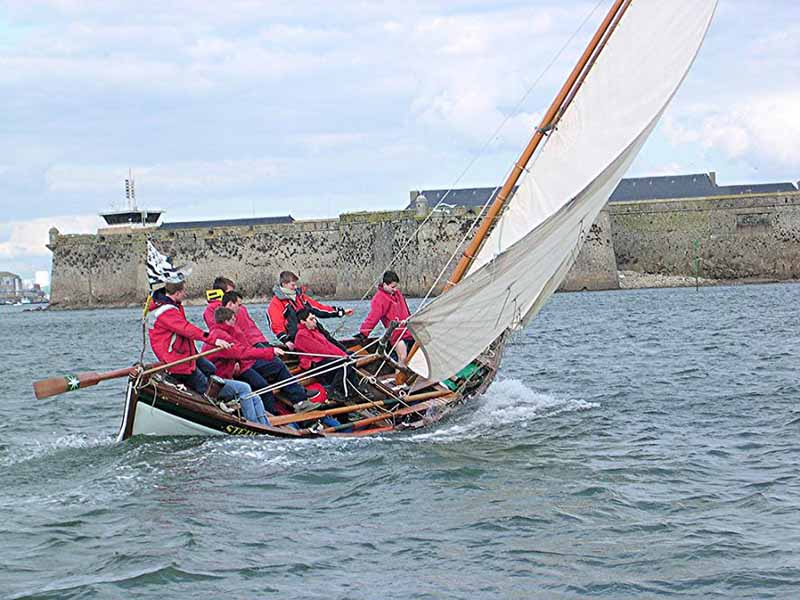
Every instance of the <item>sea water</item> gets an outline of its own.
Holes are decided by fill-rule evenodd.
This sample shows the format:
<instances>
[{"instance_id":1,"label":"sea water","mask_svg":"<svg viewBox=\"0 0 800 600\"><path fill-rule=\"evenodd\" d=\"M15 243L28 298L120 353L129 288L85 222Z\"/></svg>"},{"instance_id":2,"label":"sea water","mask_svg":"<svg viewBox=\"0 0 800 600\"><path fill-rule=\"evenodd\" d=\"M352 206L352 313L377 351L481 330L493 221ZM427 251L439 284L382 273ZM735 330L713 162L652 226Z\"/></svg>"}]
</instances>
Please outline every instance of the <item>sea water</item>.
<instances>
[{"instance_id":1,"label":"sea water","mask_svg":"<svg viewBox=\"0 0 800 600\"><path fill-rule=\"evenodd\" d=\"M425 598L800 598L800 336L798 284L555 295L538 318L507 347L500 375L484 396L430 429L371 438L290 441L246 438L141 438L115 443L123 402L123 379L37 402L32 393L33 379L85 370L109 370L132 364L140 356L142 337L140 309L23 313L20 308L0 307L3 373L0 377L0 598ZM349 303L357 315L331 324L343 334L354 333L367 306ZM253 305L250 313L265 327L264 306ZM187 310L198 324L202 307Z\"/></svg>"}]
</instances>

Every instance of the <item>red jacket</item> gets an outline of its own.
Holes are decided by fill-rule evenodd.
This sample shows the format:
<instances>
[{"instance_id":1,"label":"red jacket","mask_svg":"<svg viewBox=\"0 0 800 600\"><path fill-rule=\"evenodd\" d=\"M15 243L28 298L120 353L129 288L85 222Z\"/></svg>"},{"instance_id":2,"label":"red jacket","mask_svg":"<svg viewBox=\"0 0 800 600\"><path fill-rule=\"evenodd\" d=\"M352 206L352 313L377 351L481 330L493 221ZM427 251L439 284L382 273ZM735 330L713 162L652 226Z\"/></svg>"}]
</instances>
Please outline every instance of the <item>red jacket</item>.
<instances>
[{"instance_id":1,"label":"red jacket","mask_svg":"<svg viewBox=\"0 0 800 600\"><path fill-rule=\"evenodd\" d=\"M263 333L250 316L246 306L241 305L236 315L236 325L244 331L252 345L259 343L263 343L267 341Z\"/></svg>"},{"instance_id":2,"label":"red jacket","mask_svg":"<svg viewBox=\"0 0 800 600\"><path fill-rule=\"evenodd\" d=\"M277 284L273 289L273 295L267 310L267 318L271 329L282 343L293 341L298 329L297 311L305 308L319 318L342 317L345 313L345 309L326 305L315 300L306 294L304 288L298 288L294 299L289 298Z\"/></svg>"},{"instance_id":3,"label":"red jacket","mask_svg":"<svg viewBox=\"0 0 800 600\"><path fill-rule=\"evenodd\" d=\"M253 321L244 305L241 305L236 315L236 325L245 332L251 345L267 341L263 334L258 327ZM215 324L214 315L216 309L222 306L220 299L209 301L203 315L204 321L211 330Z\"/></svg>"},{"instance_id":4,"label":"red jacket","mask_svg":"<svg viewBox=\"0 0 800 600\"><path fill-rule=\"evenodd\" d=\"M332 342L318 329L312 330L306 327L304 323L300 321L294 341L296 351L300 352L318 354L340 356L344 357L348 356L346 352ZM329 356L300 356L300 367L304 370L321 361L331 357Z\"/></svg>"},{"instance_id":5,"label":"red jacket","mask_svg":"<svg viewBox=\"0 0 800 600\"><path fill-rule=\"evenodd\" d=\"M216 375L226 379L233 378L237 362L239 366L239 372L243 372L253 367L256 361L260 359L267 360L272 360L276 357L273 348L256 348L249 345L247 335L236 325L232 326L225 324L214 323L210 333L215 337L232 343L233 347L216 352L208 357L216 366Z\"/></svg>"},{"instance_id":6,"label":"red jacket","mask_svg":"<svg viewBox=\"0 0 800 600\"><path fill-rule=\"evenodd\" d=\"M195 341L203 341L213 345L216 338L211 334L200 329L187 321L185 316L184 307L180 304L175 302L162 292L156 294L153 298L147 318L148 333L152 349L158 360L163 363L173 362L189 356L196 353ZM174 374L190 374L195 370L196 360L171 367L168 371Z\"/></svg>"},{"instance_id":7,"label":"red jacket","mask_svg":"<svg viewBox=\"0 0 800 600\"><path fill-rule=\"evenodd\" d=\"M360 333L366 336L370 334L379 321L388 329L392 321L405 321L410 315L410 311L403 295L398 289L391 293L385 291L382 285L379 285L376 292L371 301L370 311L360 328ZM390 341L393 346L400 337L407 340L413 341L413 337L407 329L398 326L392 334Z\"/></svg>"},{"instance_id":8,"label":"red jacket","mask_svg":"<svg viewBox=\"0 0 800 600\"><path fill-rule=\"evenodd\" d=\"M213 327L215 323L214 316L216 309L221 307L222 305L220 300L212 300L214 301L209 301L203 313L203 318L209 330Z\"/></svg>"}]
</instances>

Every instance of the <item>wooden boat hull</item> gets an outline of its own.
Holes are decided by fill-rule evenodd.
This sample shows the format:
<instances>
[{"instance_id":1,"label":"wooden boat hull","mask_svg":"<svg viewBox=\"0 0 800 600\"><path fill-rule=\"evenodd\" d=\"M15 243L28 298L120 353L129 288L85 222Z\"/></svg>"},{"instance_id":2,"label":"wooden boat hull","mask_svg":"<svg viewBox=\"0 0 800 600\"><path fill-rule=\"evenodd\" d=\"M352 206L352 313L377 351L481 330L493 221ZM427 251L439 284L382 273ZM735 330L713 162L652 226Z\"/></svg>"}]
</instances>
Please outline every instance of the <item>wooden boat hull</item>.
<instances>
[{"instance_id":1,"label":"wooden boat hull","mask_svg":"<svg viewBox=\"0 0 800 600\"><path fill-rule=\"evenodd\" d=\"M334 430L321 424L319 417L280 426L264 425L243 419L239 415L226 412L202 396L172 381L167 377L156 375L145 383L132 379L128 381L123 416L117 439L121 441L138 435L161 436L266 436L286 438L331 437L357 437L425 427L437 422L459 406L484 392L494 378L500 361L503 345L502 340L486 355L475 361L479 365L480 377L462 389L450 390L441 384L433 384L424 389L428 392L406 398L425 398L420 400L398 401L393 410L371 408L357 413L363 420L363 425L357 422L346 430ZM387 387L375 382L376 390L389 392ZM380 366L373 375L380 376Z\"/></svg>"}]
</instances>

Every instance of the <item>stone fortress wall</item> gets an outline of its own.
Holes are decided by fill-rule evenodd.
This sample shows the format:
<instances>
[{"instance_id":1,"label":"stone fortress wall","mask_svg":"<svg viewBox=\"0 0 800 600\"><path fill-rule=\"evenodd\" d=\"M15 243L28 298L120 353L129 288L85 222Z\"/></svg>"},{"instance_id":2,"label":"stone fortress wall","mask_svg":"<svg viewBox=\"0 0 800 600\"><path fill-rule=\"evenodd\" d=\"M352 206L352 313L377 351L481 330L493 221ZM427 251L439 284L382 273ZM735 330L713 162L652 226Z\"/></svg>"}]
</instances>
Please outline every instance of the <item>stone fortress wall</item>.
<instances>
[{"instance_id":1,"label":"stone fortress wall","mask_svg":"<svg viewBox=\"0 0 800 600\"><path fill-rule=\"evenodd\" d=\"M338 218L263 225L136 230L102 231L95 235L62 235L52 229L49 246L53 253L51 304L58 308L74 308L140 305L148 291L144 264L146 235L177 264L193 263L193 272L188 285L190 297L199 299L217 274L233 278L249 299L267 298L280 270L295 270L316 295L356 300L371 290L376 278L402 248L393 268L400 274L402 287L408 296L422 296L427 292L455 248L469 230L477 209L457 208L447 213L434 213L422 229L417 228L426 215L414 210L347 213ZM619 289L618 269L665 275L694 275L695 255L699 257L699 276L728 281L782 281L800 278L800 191L672 200L611 202L590 229L576 262L561 289L566 291Z\"/></svg>"}]
</instances>

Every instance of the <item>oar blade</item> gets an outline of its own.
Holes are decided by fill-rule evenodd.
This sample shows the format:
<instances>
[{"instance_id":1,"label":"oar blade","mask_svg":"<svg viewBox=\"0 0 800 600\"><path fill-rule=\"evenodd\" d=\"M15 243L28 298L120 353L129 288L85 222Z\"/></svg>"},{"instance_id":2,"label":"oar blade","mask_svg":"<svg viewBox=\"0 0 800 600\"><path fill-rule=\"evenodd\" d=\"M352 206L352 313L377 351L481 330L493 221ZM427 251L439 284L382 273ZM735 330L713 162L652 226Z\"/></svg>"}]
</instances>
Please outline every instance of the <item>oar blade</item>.
<instances>
[{"instance_id":1,"label":"oar blade","mask_svg":"<svg viewBox=\"0 0 800 600\"><path fill-rule=\"evenodd\" d=\"M82 373L51 378L34 382L33 386L35 395L37 399L42 399L97 384L98 380L98 374L93 372L91 373Z\"/></svg>"}]
</instances>

